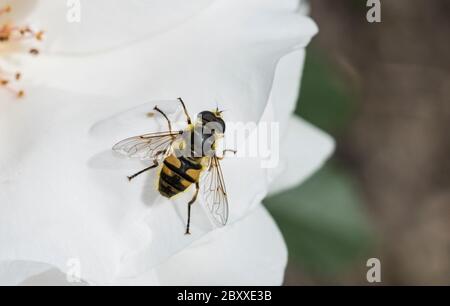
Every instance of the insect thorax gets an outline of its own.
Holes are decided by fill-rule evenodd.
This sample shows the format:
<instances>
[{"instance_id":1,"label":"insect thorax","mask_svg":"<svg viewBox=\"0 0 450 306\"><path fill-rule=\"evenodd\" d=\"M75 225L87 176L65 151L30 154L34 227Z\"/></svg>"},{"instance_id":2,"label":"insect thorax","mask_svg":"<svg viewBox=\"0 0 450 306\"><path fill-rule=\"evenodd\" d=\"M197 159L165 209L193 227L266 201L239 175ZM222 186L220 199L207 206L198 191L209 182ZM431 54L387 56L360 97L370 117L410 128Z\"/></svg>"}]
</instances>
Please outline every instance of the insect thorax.
<instances>
[{"instance_id":1,"label":"insect thorax","mask_svg":"<svg viewBox=\"0 0 450 306\"><path fill-rule=\"evenodd\" d=\"M205 130L202 125L197 125L191 130L187 131L183 133L181 141L175 148L174 152L177 157L181 157L181 156L195 160L200 159L204 157L210 157L215 155L215 145L217 137L216 133L211 133Z\"/></svg>"}]
</instances>

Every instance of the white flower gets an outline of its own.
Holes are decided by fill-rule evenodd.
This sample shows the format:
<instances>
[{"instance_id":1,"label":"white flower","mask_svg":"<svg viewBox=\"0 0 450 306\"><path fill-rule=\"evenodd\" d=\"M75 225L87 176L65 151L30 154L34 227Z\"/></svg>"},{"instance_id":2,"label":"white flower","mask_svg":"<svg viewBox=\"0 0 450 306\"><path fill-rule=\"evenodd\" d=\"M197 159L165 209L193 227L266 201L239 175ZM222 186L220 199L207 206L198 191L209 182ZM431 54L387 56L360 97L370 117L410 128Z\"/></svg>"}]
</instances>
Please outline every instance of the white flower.
<instances>
[{"instance_id":1,"label":"white flower","mask_svg":"<svg viewBox=\"0 0 450 306\"><path fill-rule=\"evenodd\" d=\"M27 95L19 104L8 92L0 92L0 255L0 284L16 284L47 271L80 272L83 280L91 284L137 284L276 285L282 282L287 255L283 239L272 219L260 204L270 190L274 192L295 185L316 170L332 151L333 141L321 132L292 115L298 92L305 47L316 31L315 23L298 11L299 0L193 0L151 0L143 1L93 0L82 2L81 23L66 23L66 1L40 0L28 11L25 20L46 31L46 46L40 57L31 59L16 53L14 59L24 72ZM214 108L216 103L228 111L224 117L231 121L280 122L284 148L280 168L270 170L261 168L258 158L231 158L223 162L231 209L230 222L226 227L213 230L201 208L201 201L193 206L192 236L183 236L186 204L191 195L187 193L173 201L162 199L153 188L154 174L130 184L122 178L134 170L140 170L142 162L112 158L109 148L121 138L161 129L163 122L142 116L157 103L169 109L171 103L154 102L182 96L192 113ZM256 137L257 128L249 138ZM13 7L18 1L10 1Z\"/></svg>"}]
</instances>

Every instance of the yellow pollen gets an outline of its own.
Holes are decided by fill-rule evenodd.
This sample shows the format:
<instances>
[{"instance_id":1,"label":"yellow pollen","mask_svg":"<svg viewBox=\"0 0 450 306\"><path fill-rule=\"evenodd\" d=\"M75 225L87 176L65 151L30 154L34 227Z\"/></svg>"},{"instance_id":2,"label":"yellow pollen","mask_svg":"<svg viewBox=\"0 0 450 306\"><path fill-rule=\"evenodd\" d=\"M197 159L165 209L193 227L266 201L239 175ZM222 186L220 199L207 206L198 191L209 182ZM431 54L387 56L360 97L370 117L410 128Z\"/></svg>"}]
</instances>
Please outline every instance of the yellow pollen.
<instances>
[{"instance_id":1,"label":"yellow pollen","mask_svg":"<svg viewBox=\"0 0 450 306\"><path fill-rule=\"evenodd\" d=\"M0 24L0 56L9 50L11 52L20 52L25 47L28 41L34 41L41 42L44 37L44 31L34 31L30 26L17 26L6 23L4 24ZM19 98L23 97L26 92L22 89L18 89L15 83L20 81L22 77L21 72L12 72L4 70L0 65L0 86L11 92ZM0 17L5 15L11 13L12 9L13 8L9 5L0 8ZM39 55L39 49L32 47L28 49L28 53L32 55Z\"/></svg>"}]
</instances>

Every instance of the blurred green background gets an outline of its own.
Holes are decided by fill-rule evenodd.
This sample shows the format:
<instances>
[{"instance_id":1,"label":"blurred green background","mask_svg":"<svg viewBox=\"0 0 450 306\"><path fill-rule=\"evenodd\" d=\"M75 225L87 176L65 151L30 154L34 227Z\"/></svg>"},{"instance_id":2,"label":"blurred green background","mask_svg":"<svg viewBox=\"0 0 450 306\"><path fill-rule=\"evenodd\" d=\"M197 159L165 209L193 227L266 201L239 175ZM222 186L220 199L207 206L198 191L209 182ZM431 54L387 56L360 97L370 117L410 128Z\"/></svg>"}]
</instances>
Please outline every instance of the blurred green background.
<instances>
[{"instance_id":1,"label":"blurred green background","mask_svg":"<svg viewBox=\"0 0 450 306\"><path fill-rule=\"evenodd\" d=\"M325 166L305 183L294 189L266 200L266 204L282 231L287 243L290 255L285 284L289 285L316 284L366 284L367 260L373 257L381 260L382 284L397 285L450 284L450 158L450 98L450 0L381 0L381 23L369 23L366 18L368 8L365 0L311 0L311 15L321 29L308 50L297 114L332 135L338 144L335 154Z\"/></svg>"},{"instance_id":2,"label":"blurred green background","mask_svg":"<svg viewBox=\"0 0 450 306\"><path fill-rule=\"evenodd\" d=\"M279 225L289 248L290 264L287 273L287 284L293 285L303 282L332 282L352 267L356 260L364 266L374 239L369 220L364 211L362 197L357 180L338 157L334 156L324 167L305 183L294 189L268 199L264 202ZM346 128L355 110L355 98L344 85L338 75L330 68L330 64L325 55L312 46L307 54L301 92L296 113L307 120L335 137L339 136Z\"/></svg>"}]
</instances>

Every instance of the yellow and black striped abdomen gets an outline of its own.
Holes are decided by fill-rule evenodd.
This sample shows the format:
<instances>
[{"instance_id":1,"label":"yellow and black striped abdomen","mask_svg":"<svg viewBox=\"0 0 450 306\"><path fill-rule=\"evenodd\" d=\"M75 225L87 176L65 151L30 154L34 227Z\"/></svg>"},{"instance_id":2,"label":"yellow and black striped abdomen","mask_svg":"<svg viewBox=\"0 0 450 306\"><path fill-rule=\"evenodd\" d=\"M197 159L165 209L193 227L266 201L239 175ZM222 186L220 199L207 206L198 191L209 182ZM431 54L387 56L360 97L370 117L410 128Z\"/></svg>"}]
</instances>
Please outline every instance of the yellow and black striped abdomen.
<instances>
[{"instance_id":1,"label":"yellow and black striped abdomen","mask_svg":"<svg viewBox=\"0 0 450 306\"><path fill-rule=\"evenodd\" d=\"M182 157L178 158L174 155L171 155L164 160L164 164L160 174L158 190L163 196L170 198L186 190L191 185L199 181L200 176L202 169L201 158L188 158Z\"/></svg>"}]
</instances>

